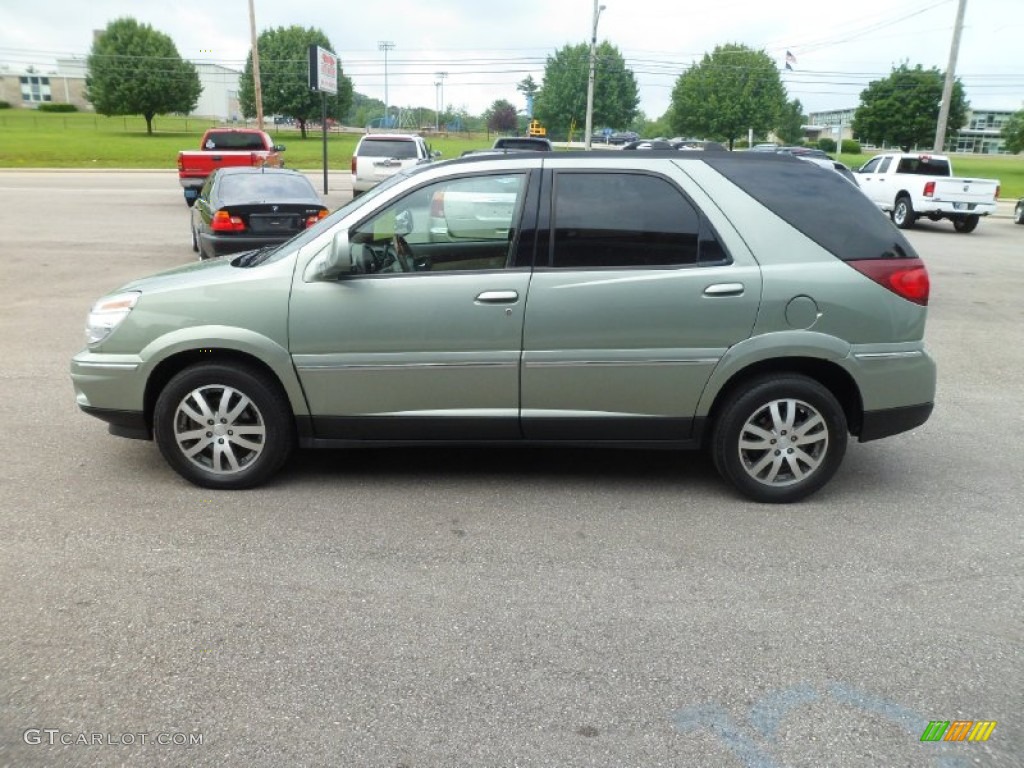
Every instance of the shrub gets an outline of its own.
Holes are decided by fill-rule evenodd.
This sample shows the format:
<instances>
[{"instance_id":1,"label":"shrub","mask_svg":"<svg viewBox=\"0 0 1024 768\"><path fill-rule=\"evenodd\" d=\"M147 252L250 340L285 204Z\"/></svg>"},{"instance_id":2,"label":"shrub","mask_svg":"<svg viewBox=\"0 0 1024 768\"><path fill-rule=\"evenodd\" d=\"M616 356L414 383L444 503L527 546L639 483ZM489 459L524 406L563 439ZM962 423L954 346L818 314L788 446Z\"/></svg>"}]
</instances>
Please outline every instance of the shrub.
<instances>
[{"instance_id":1,"label":"shrub","mask_svg":"<svg viewBox=\"0 0 1024 768\"><path fill-rule=\"evenodd\" d=\"M79 110L75 105L66 103L41 103L38 108L39 112L64 113L76 112Z\"/></svg>"},{"instance_id":2,"label":"shrub","mask_svg":"<svg viewBox=\"0 0 1024 768\"><path fill-rule=\"evenodd\" d=\"M831 153L835 152L837 146L835 140L826 137L818 138L817 147L827 153Z\"/></svg>"},{"instance_id":3,"label":"shrub","mask_svg":"<svg viewBox=\"0 0 1024 768\"><path fill-rule=\"evenodd\" d=\"M0 109L7 109L11 108L11 107L10 103L6 101L0 100Z\"/></svg>"},{"instance_id":4,"label":"shrub","mask_svg":"<svg viewBox=\"0 0 1024 768\"><path fill-rule=\"evenodd\" d=\"M862 149L859 141L852 139L843 139L841 145L843 154L861 154Z\"/></svg>"}]
</instances>

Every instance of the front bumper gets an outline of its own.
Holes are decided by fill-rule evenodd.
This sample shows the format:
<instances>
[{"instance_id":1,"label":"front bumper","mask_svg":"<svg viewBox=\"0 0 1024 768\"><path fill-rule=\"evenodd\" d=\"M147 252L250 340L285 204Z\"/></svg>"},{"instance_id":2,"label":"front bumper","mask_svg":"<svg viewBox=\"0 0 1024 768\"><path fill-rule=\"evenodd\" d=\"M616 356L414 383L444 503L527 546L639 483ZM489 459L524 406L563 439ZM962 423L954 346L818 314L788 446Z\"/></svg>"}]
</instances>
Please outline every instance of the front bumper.
<instances>
[{"instance_id":1,"label":"front bumper","mask_svg":"<svg viewBox=\"0 0 1024 768\"><path fill-rule=\"evenodd\" d=\"M129 355L103 355L84 350L71 360L71 376L77 403L82 411L108 423L110 432L115 435L140 439L151 439L151 429L145 418L145 377L141 370L141 362L138 357Z\"/></svg>"}]
</instances>

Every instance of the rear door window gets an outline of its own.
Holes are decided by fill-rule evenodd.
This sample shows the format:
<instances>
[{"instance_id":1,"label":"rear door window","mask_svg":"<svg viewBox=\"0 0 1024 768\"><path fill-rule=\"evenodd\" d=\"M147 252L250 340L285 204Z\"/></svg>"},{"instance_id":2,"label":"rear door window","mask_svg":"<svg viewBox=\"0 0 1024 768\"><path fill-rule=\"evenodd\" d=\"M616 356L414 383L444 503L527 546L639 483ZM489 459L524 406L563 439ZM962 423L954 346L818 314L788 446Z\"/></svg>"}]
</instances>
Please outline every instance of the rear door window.
<instances>
[{"instance_id":1,"label":"rear door window","mask_svg":"<svg viewBox=\"0 0 1024 768\"><path fill-rule=\"evenodd\" d=\"M367 139L361 143L358 154L367 157L399 158L404 159L417 157L416 143L411 141L384 139Z\"/></svg>"},{"instance_id":2,"label":"rear door window","mask_svg":"<svg viewBox=\"0 0 1024 768\"><path fill-rule=\"evenodd\" d=\"M673 183L659 176L636 173L606 172L562 172L555 175L554 190L553 231L550 267L575 269L678 266L702 263L721 263L725 257L712 232L695 207Z\"/></svg>"}]
</instances>

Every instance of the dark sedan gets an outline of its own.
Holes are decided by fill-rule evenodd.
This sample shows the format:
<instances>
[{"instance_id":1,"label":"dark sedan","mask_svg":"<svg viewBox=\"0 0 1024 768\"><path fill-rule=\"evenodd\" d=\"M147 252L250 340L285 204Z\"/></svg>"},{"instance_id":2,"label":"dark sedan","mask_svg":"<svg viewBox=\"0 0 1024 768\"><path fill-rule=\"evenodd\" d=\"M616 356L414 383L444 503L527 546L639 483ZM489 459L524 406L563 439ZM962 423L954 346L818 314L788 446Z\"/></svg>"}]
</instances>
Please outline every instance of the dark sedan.
<instances>
[{"instance_id":1,"label":"dark sedan","mask_svg":"<svg viewBox=\"0 0 1024 768\"><path fill-rule=\"evenodd\" d=\"M234 167L221 169L212 174L204 185L191 211L192 248L204 259L282 243L326 216L328 212L310 181L300 173L290 169Z\"/></svg>"}]
</instances>

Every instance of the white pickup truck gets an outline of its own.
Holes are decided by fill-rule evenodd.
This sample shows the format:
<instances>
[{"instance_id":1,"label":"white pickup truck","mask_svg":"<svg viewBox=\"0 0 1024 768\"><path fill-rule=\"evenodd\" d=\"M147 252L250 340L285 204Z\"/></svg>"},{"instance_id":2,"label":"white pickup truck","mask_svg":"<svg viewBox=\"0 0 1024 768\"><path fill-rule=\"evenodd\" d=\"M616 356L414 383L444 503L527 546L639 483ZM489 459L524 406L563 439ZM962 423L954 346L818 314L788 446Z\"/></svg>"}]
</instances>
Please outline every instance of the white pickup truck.
<instances>
[{"instance_id":1,"label":"white pickup truck","mask_svg":"<svg viewBox=\"0 0 1024 768\"><path fill-rule=\"evenodd\" d=\"M968 233L975 229L981 217L995 212L999 188L999 180L953 178L949 158L945 156L920 153L891 153L877 155L857 171L857 180L862 190L881 210L889 212L896 226L903 229L911 228L919 216L935 221L946 218L951 220L957 232Z\"/></svg>"}]
</instances>

